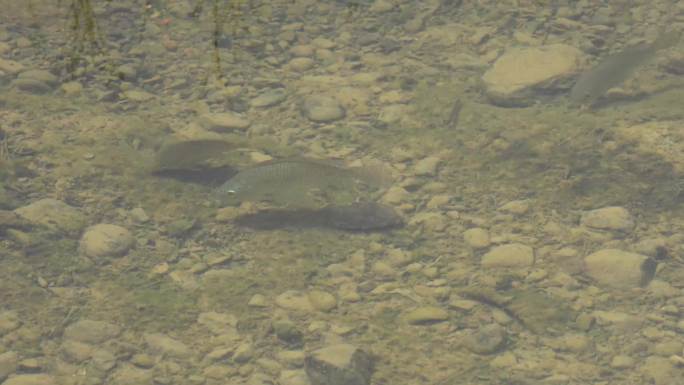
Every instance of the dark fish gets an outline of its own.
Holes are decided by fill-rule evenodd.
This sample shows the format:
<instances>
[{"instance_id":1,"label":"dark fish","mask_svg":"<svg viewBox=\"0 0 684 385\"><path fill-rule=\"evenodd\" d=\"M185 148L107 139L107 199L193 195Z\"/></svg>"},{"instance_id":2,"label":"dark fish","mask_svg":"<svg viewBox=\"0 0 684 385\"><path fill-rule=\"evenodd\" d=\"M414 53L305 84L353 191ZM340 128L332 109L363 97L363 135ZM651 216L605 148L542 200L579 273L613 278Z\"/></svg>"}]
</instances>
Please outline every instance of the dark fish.
<instances>
[{"instance_id":1,"label":"dark fish","mask_svg":"<svg viewBox=\"0 0 684 385\"><path fill-rule=\"evenodd\" d=\"M385 178L370 168L350 168L328 161L309 159L292 159L288 160L271 161L243 170L223 184L217 191L218 197L222 202L233 201L266 201L290 207L300 207L323 206L312 201L316 198L310 194L315 191L321 197L342 196L349 198L354 196L365 186L379 187Z\"/></svg>"},{"instance_id":2,"label":"dark fish","mask_svg":"<svg viewBox=\"0 0 684 385\"><path fill-rule=\"evenodd\" d=\"M219 184L237 173L236 164L240 162L240 153L238 149L238 142L216 139L199 139L195 140L181 140L169 142L163 145L157 154L152 173L158 176L174 178L185 181L213 185Z\"/></svg>"},{"instance_id":3,"label":"dark fish","mask_svg":"<svg viewBox=\"0 0 684 385\"><path fill-rule=\"evenodd\" d=\"M235 151L238 146L234 143L223 140L211 139L199 139L195 140L179 140L166 143L161 147L156 156L155 171L176 170L193 170L206 168L211 166L224 165L226 156L230 151Z\"/></svg>"},{"instance_id":4,"label":"dark fish","mask_svg":"<svg viewBox=\"0 0 684 385\"><path fill-rule=\"evenodd\" d=\"M662 35L652 43L644 43L629 47L600 61L596 66L581 74L570 92L569 98L572 103L578 105L591 105L610 89L622 83L633 74L635 70L655 57L657 51L673 46L679 39L679 32L674 31Z\"/></svg>"}]
</instances>

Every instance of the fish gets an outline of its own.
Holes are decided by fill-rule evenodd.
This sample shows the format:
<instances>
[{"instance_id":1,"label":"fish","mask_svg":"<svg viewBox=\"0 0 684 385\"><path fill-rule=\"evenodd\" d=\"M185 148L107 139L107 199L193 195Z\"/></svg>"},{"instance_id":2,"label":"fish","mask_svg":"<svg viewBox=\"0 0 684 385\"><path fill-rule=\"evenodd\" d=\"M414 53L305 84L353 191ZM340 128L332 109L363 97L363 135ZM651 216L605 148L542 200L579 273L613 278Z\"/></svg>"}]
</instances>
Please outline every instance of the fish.
<instances>
[{"instance_id":1,"label":"fish","mask_svg":"<svg viewBox=\"0 0 684 385\"><path fill-rule=\"evenodd\" d=\"M221 184L228 178L236 174L238 165L245 163L246 153L241 147L243 144L240 139L227 140L207 138L207 139L172 140L163 144L156 155L151 171L153 175L161 177L168 177L184 181L216 186Z\"/></svg>"},{"instance_id":2,"label":"fish","mask_svg":"<svg viewBox=\"0 0 684 385\"><path fill-rule=\"evenodd\" d=\"M386 178L373 168L369 167L348 167L332 161L306 158L297 158L271 161L265 162L239 172L217 189L217 196L222 203L250 201L254 202L265 201L281 206L306 208L317 207L333 203L349 203L357 199L363 192L377 189L386 183Z\"/></svg>"},{"instance_id":3,"label":"fish","mask_svg":"<svg viewBox=\"0 0 684 385\"><path fill-rule=\"evenodd\" d=\"M671 47L679 41L680 34L677 30L660 35L653 43L643 43L628 47L618 53L611 55L600 61L597 65L581 74L570 91L569 99L572 105L592 105L610 89L622 83L634 73L636 69L653 59L657 51Z\"/></svg>"}]
</instances>

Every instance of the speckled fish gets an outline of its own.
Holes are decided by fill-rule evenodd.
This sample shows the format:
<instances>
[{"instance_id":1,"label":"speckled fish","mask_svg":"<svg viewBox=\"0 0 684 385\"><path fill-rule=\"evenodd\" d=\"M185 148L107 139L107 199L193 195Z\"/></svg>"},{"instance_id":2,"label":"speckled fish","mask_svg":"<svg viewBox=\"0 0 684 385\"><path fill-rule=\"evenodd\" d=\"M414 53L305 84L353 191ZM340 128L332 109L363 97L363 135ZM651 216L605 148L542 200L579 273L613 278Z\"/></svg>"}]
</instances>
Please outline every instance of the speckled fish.
<instances>
[{"instance_id":1,"label":"speckled fish","mask_svg":"<svg viewBox=\"0 0 684 385\"><path fill-rule=\"evenodd\" d=\"M324 204L352 201L363 186L380 187L386 179L370 168L346 167L328 161L309 159L290 159L267 162L241 171L218 188L218 197L223 203L247 201L268 201L277 205L289 207L310 207L318 205L311 193L315 191L320 197L324 196Z\"/></svg>"},{"instance_id":2,"label":"speckled fish","mask_svg":"<svg viewBox=\"0 0 684 385\"><path fill-rule=\"evenodd\" d=\"M620 84L630 77L637 68L654 58L657 51L671 47L679 40L680 34L677 30L662 35L652 43L646 43L628 47L623 50L600 61L596 66L581 74L569 93L570 102L577 105L591 105L611 88Z\"/></svg>"}]
</instances>

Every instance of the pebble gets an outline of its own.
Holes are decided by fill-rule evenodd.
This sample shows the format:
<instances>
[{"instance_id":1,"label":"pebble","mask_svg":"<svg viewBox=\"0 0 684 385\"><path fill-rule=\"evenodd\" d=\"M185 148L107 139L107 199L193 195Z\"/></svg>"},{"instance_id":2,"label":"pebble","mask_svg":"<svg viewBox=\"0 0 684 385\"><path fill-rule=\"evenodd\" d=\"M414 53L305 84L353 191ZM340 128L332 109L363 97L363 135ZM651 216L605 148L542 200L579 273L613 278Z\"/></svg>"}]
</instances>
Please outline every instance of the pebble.
<instances>
[{"instance_id":1,"label":"pebble","mask_svg":"<svg viewBox=\"0 0 684 385\"><path fill-rule=\"evenodd\" d=\"M246 342L239 345L235 350L233 354L233 360L237 363L245 363L249 361L253 358L254 354L254 348L252 344Z\"/></svg>"},{"instance_id":2,"label":"pebble","mask_svg":"<svg viewBox=\"0 0 684 385\"><path fill-rule=\"evenodd\" d=\"M652 278L652 274L648 271L644 269L645 264L652 260L648 257L640 254L628 252L617 249L603 249L588 255L584 259L584 264L587 275L596 280L599 284L614 288L632 288L642 286Z\"/></svg>"},{"instance_id":3,"label":"pebble","mask_svg":"<svg viewBox=\"0 0 684 385\"><path fill-rule=\"evenodd\" d=\"M373 371L374 363L372 357L364 351L350 344L339 344L325 347L311 352L305 359L305 371L312 385L369 385Z\"/></svg>"},{"instance_id":4,"label":"pebble","mask_svg":"<svg viewBox=\"0 0 684 385\"><path fill-rule=\"evenodd\" d=\"M131 102L138 103L143 103L151 100L157 97L151 93L146 91L133 89L134 90L127 90L122 93L123 98Z\"/></svg>"},{"instance_id":5,"label":"pebble","mask_svg":"<svg viewBox=\"0 0 684 385\"><path fill-rule=\"evenodd\" d=\"M200 125L204 128L213 131L226 132L224 131L245 130L250 126L250 121L244 118L238 114L233 112L224 112L222 113L210 113L200 116L199 121Z\"/></svg>"},{"instance_id":6,"label":"pebble","mask_svg":"<svg viewBox=\"0 0 684 385\"><path fill-rule=\"evenodd\" d=\"M156 382L153 382L154 374L153 370L147 369L139 368L131 364L124 364L116 367L108 378L107 383L111 383L113 385L151 385Z\"/></svg>"},{"instance_id":7,"label":"pebble","mask_svg":"<svg viewBox=\"0 0 684 385\"><path fill-rule=\"evenodd\" d=\"M61 346L61 352L66 361L76 364L81 363L91 358L94 350L93 346L88 344L72 340L64 340Z\"/></svg>"},{"instance_id":8,"label":"pebble","mask_svg":"<svg viewBox=\"0 0 684 385\"><path fill-rule=\"evenodd\" d=\"M0 354L0 382L8 376L16 371L18 367L19 360L19 356L16 352L12 351L8 351Z\"/></svg>"},{"instance_id":9,"label":"pebble","mask_svg":"<svg viewBox=\"0 0 684 385\"><path fill-rule=\"evenodd\" d=\"M21 374L10 377L1 385L51 385L56 384L55 379L51 376L47 374Z\"/></svg>"},{"instance_id":10,"label":"pebble","mask_svg":"<svg viewBox=\"0 0 684 385\"><path fill-rule=\"evenodd\" d=\"M482 267L489 268L514 267L530 267L534 262L534 250L529 246L517 243L513 243L497 246L482 256L481 263Z\"/></svg>"},{"instance_id":11,"label":"pebble","mask_svg":"<svg viewBox=\"0 0 684 385\"><path fill-rule=\"evenodd\" d=\"M628 369L633 367L635 363L635 361L632 357L624 355L618 355L613 357L610 364L611 367L617 369Z\"/></svg>"},{"instance_id":12,"label":"pebble","mask_svg":"<svg viewBox=\"0 0 684 385\"><path fill-rule=\"evenodd\" d=\"M415 164L414 169L414 174L417 176L434 176L436 173L441 160L439 157L433 156L429 156L422 159Z\"/></svg>"},{"instance_id":13,"label":"pebble","mask_svg":"<svg viewBox=\"0 0 684 385\"><path fill-rule=\"evenodd\" d=\"M65 96L73 97L80 96L82 92L83 88L82 84L80 82L76 81L69 81L71 82L66 82L61 85L60 88L62 92L63 92Z\"/></svg>"},{"instance_id":14,"label":"pebble","mask_svg":"<svg viewBox=\"0 0 684 385\"><path fill-rule=\"evenodd\" d=\"M264 108L274 106L280 103L286 99L286 93L284 89L280 88L274 88L276 89L271 89L264 92L259 95L251 100L250 103L251 107L256 108Z\"/></svg>"},{"instance_id":15,"label":"pebble","mask_svg":"<svg viewBox=\"0 0 684 385\"><path fill-rule=\"evenodd\" d=\"M302 104L302 112L305 117L314 122L332 122L344 118L346 114L345 110L336 99L327 96L313 95L305 98Z\"/></svg>"},{"instance_id":16,"label":"pebble","mask_svg":"<svg viewBox=\"0 0 684 385\"><path fill-rule=\"evenodd\" d=\"M20 63L16 61L5 59L0 58L0 72L4 72L7 73L11 75L15 75L19 73L24 70L24 66Z\"/></svg>"},{"instance_id":17,"label":"pebble","mask_svg":"<svg viewBox=\"0 0 684 385\"><path fill-rule=\"evenodd\" d=\"M189 347L182 342L160 333L147 333L143 335L143 339L151 350L154 353L177 358L186 358L192 356L193 352Z\"/></svg>"},{"instance_id":18,"label":"pebble","mask_svg":"<svg viewBox=\"0 0 684 385\"><path fill-rule=\"evenodd\" d=\"M99 344L115 337L121 332L119 326L102 321L86 320L80 320L68 326L64 332L64 338L80 342L91 344Z\"/></svg>"},{"instance_id":19,"label":"pebble","mask_svg":"<svg viewBox=\"0 0 684 385\"><path fill-rule=\"evenodd\" d=\"M312 57L314 53L315 49L312 45L295 45L297 46L293 46L290 50L290 53L295 57Z\"/></svg>"},{"instance_id":20,"label":"pebble","mask_svg":"<svg viewBox=\"0 0 684 385\"><path fill-rule=\"evenodd\" d=\"M268 307L268 303L265 296L261 294L256 294L252 296L248 302L248 306L255 307L259 307L263 308L264 307Z\"/></svg>"},{"instance_id":21,"label":"pebble","mask_svg":"<svg viewBox=\"0 0 684 385\"><path fill-rule=\"evenodd\" d=\"M581 220L581 224L587 227L604 230L622 231L626 232L632 230L635 225L634 220L629 212L625 208L617 206L610 207L606 207L593 210L583 213Z\"/></svg>"},{"instance_id":22,"label":"pebble","mask_svg":"<svg viewBox=\"0 0 684 385\"><path fill-rule=\"evenodd\" d=\"M311 385L308 379L304 370L298 369L300 370L283 370L280 374L278 381L278 384L283 385Z\"/></svg>"},{"instance_id":23,"label":"pebble","mask_svg":"<svg viewBox=\"0 0 684 385\"><path fill-rule=\"evenodd\" d=\"M491 354L496 352L502 348L505 344L507 339L507 334L504 328L497 324L491 324L482 327L468 335L465 339L465 346L471 351L478 354Z\"/></svg>"},{"instance_id":24,"label":"pebble","mask_svg":"<svg viewBox=\"0 0 684 385\"><path fill-rule=\"evenodd\" d=\"M337 301L335 297L331 294L323 291L317 290L313 290L308 293L308 297L310 302L314 309L324 312L329 312L337 307Z\"/></svg>"},{"instance_id":25,"label":"pebble","mask_svg":"<svg viewBox=\"0 0 684 385\"><path fill-rule=\"evenodd\" d=\"M16 89L26 92L34 94L45 94L51 91L52 89L49 85L41 81L33 79L16 79L11 82L11 86Z\"/></svg>"},{"instance_id":26,"label":"pebble","mask_svg":"<svg viewBox=\"0 0 684 385\"><path fill-rule=\"evenodd\" d=\"M534 102L534 97L542 93L548 93L556 90L579 71L583 60L583 53L578 49L569 45L559 44L554 44L545 46L533 47L511 48L498 58L491 68L485 72L482 78L487 95L493 103L504 106L525 106Z\"/></svg>"},{"instance_id":27,"label":"pebble","mask_svg":"<svg viewBox=\"0 0 684 385\"><path fill-rule=\"evenodd\" d=\"M207 328L211 332L216 335L219 335L233 333L236 329L238 321L234 315L228 313L208 312L199 313L197 323Z\"/></svg>"},{"instance_id":28,"label":"pebble","mask_svg":"<svg viewBox=\"0 0 684 385\"><path fill-rule=\"evenodd\" d=\"M413 325L422 325L435 323L445 321L448 319L449 315L447 311L438 307L430 306L423 306L415 309L406 314L404 318L407 323Z\"/></svg>"},{"instance_id":29,"label":"pebble","mask_svg":"<svg viewBox=\"0 0 684 385\"><path fill-rule=\"evenodd\" d=\"M525 200L516 200L507 203L498 208L500 209L498 210L508 213L516 215L522 215L528 212L530 207L529 201Z\"/></svg>"},{"instance_id":30,"label":"pebble","mask_svg":"<svg viewBox=\"0 0 684 385\"><path fill-rule=\"evenodd\" d=\"M406 200L407 200L409 196L409 192L401 186L392 186L386 191L381 200L384 203L391 205L395 205L401 203Z\"/></svg>"},{"instance_id":31,"label":"pebble","mask_svg":"<svg viewBox=\"0 0 684 385\"><path fill-rule=\"evenodd\" d=\"M296 310L305 312L309 312L313 310L313 306L310 301L308 295L299 291L293 290L289 290L275 297L275 304L280 307L285 309L292 310Z\"/></svg>"},{"instance_id":32,"label":"pebble","mask_svg":"<svg viewBox=\"0 0 684 385\"><path fill-rule=\"evenodd\" d=\"M289 61L288 66L289 69L299 72L302 72L311 69L315 64L314 60L308 57L295 57Z\"/></svg>"},{"instance_id":33,"label":"pebble","mask_svg":"<svg viewBox=\"0 0 684 385\"><path fill-rule=\"evenodd\" d=\"M19 314L15 311L5 311L0 314L0 336L4 335L11 331L15 330L21 326L21 322L19 318Z\"/></svg>"},{"instance_id":34,"label":"pebble","mask_svg":"<svg viewBox=\"0 0 684 385\"><path fill-rule=\"evenodd\" d=\"M126 254L135 244L135 239L128 230L120 226L109 224L98 224L87 228L80 241L80 250L85 256L93 258L99 258L118 257Z\"/></svg>"},{"instance_id":35,"label":"pebble","mask_svg":"<svg viewBox=\"0 0 684 385\"><path fill-rule=\"evenodd\" d=\"M46 226L53 230L60 230L69 233L73 233L80 232L86 224L85 216L77 209L62 202L54 199L46 198L16 209L15 213L30 222Z\"/></svg>"},{"instance_id":36,"label":"pebble","mask_svg":"<svg viewBox=\"0 0 684 385\"><path fill-rule=\"evenodd\" d=\"M58 82L58 78L50 72L46 70L35 69L31 69L20 73L16 79L29 79L41 82L45 84L51 88L55 86Z\"/></svg>"},{"instance_id":37,"label":"pebble","mask_svg":"<svg viewBox=\"0 0 684 385\"><path fill-rule=\"evenodd\" d=\"M280 320L273 323L273 328L274 332L278 339L292 346L300 347L303 342L303 333L299 330L294 322L287 320Z\"/></svg>"},{"instance_id":38,"label":"pebble","mask_svg":"<svg viewBox=\"0 0 684 385\"><path fill-rule=\"evenodd\" d=\"M488 247L491 244L489 232L485 229L479 228L470 228L472 229L465 230L463 234L464 241L471 247L475 249L480 249Z\"/></svg>"}]
</instances>

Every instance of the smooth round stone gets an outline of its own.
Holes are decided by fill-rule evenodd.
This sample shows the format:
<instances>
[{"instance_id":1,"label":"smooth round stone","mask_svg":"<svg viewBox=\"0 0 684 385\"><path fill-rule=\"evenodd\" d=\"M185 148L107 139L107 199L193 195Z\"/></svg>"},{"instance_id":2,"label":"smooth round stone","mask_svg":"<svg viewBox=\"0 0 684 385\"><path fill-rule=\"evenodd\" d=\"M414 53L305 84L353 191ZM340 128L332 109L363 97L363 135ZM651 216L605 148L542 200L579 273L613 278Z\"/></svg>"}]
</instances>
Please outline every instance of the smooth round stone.
<instances>
[{"instance_id":1,"label":"smooth round stone","mask_svg":"<svg viewBox=\"0 0 684 385\"><path fill-rule=\"evenodd\" d=\"M324 96L309 96L304 101L302 107L302 111L305 117L315 122L332 122L344 118L346 113L344 109L336 99Z\"/></svg>"},{"instance_id":2,"label":"smooth round stone","mask_svg":"<svg viewBox=\"0 0 684 385\"><path fill-rule=\"evenodd\" d=\"M69 233L80 232L86 224L86 218L79 210L61 201L49 198L45 198L34 202L28 205L16 209L15 213L31 222L43 225L55 230L61 230Z\"/></svg>"},{"instance_id":3,"label":"smooth round stone","mask_svg":"<svg viewBox=\"0 0 684 385\"><path fill-rule=\"evenodd\" d=\"M20 72L24 69L24 66L20 63L16 61L5 59L0 58L0 72L4 72L9 74L14 75Z\"/></svg>"},{"instance_id":4,"label":"smooth round stone","mask_svg":"<svg viewBox=\"0 0 684 385\"><path fill-rule=\"evenodd\" d=\"M466 337L465 342L468 349L477 354L491 354L496 352L504 346L507 338L506 332L503 327L496 324L491 324L482 327Z\"/></svg>"},{"instance_id":5,"label":"smooth round stone","mask_svg":"<svg viewBox=\"0 0 684 385\"><path fill-rule=\"evenodd\" d=\"M431 306L424 306L415 309L406 314L405 317L406 322L412 325L419 325L430 324L445 321L449 318L448 312L443 309L437 307Z\"/></svg>"},{"instance_id":6,"label":"smooth round stone","mask_svg":"<svg viewBox=\"0 0 684 385\"><path fill-rule=\"evenodd\" d=\"M327 312L332 310L337 307L337 301L335 297L331 294L323 291L317 290L313 290L308 293L308 297L311 304L315 309L320 311Z\"/></svg>"},{"instance_id":7,"label":"smooth round stone","mask_svg":"<svg viewBox=\"0 0 684 385\"><path fill-rule=\"evenodd\" d=\"M288 64L289 68L295 71L301 72L310 69L315 65L313 59L306 57L296 57L291 60Z\"/></svg>"},{"instance_id":8,"label":"smooth round stone","mask_svg":"<svg viewBox=\"0 0 684 385\"><path fill-rule=\"evenodd\" d=\"M65 95L68 96L72 96L72 97L81 95L83 87L81 83L77 81L70 81L72 82L67 82L62 84L60 88Z\"/></svg>"},{"instance_id":9,"label":"smooth round stone","mask_svg":"<svg viewBox=\"0 0 684 385\"><path fill-rule=\"evenodd\" d=\"M50 72L46 70L35 69L31 69L26 71L22 72L18 75L18 79L31 79L43 82L50 86L56 85L58 81L58 78Z\"/></svg>"},{"instance_id":10,"label":"smooth round stone","mask_svg":"<svg viewBox=\"0 0 684 385\"><path fill-rule=\"evenodd\" d=\"M629 231L633 229L635 223L630 213L625 208L617 206L613 206L611 207L605 207L589 211L583 214L581 220L581 224L588 227L605 230L624 231Z\"/></svg>"},{"instance_id":11,"label":"smooth round stone","mask_svg":"<svg viewBox=\"0 0 684 385\"><path fill-rule=\"evenodd\" d=\"M617 249L602 249L585 257L584 261L586 273L600 284L614 288L632 288L642 286L648 283L653 276L655 263L648 257L640 254L628 252Z\"/></svg>"},{"instance_id":12,"label":"smooth round stone","mask_svg":"<svg viewBox=\"0 0 684 385\"><path fill-rule=\"evenodd\" d=\"M479 249L487 247L490 245L490 238L489 233L487 230L480 228L470 228L472 229L465 230L463 234L464 241L471 247L475 249Z\"/></svg>"},{"instance_id":13,"label":"smooth round stone","mask_svg":"<svg viewBox=\"0 0 684 385\"><path fill-rule=\"evenodd\" d=\"M499 246L494 248L482 256L481 265L486 268L517 267L526 267L531 266L534 262L534 250L529 246L517 243L508 244Z\"/></svg>"},{"instance_id":14,"label":"smooth round stone","mask_svg":"<svg viewBox=\"0 0 684 385\"><path fill-rule=\"evenodd\" d=\"M53 89L46 83L38 80L32 79L16 79L10 84L15 88L22 91L34 94L44 94L49 92Z\"/></svg>"},{"instance_id":15,"label":"smooth round stone","mask_svg":"<svg viewBox=\"0 0 684 385\"><path fill-rule=\"evenodd\" d=\"M80 249L83 254L91 258L116 257L126 254L133 246L135 242L134 238L128 230L120 226L109 224L97 224L87 229L80 241Z\"/></svg>"},{"instance_id":16,"label":"smooth round stone","mask_svg":"<svg viewBox=\"0 0 684 385\"><path fill-rule=\"evenodd\" d=\"M225 112L223 113L210 113L202 115L199 119L201 126L209 130L216 131L244 130L250 126L250 122L246 119L235 113L231 112Z\"/></svg>"},{"instance_id":17,"label":"smooth round stone","mask_svg":"<svg viewBox=\"0 0 684 385\"><path fill-rule=\"evenodd\" d=\"M258 96L251 100L250 105L256 108L261 108L270 107L278 104L285 100L286 96L285 90L281 88L277 88L266 91Z\"/></svg>"}]
</instances>

